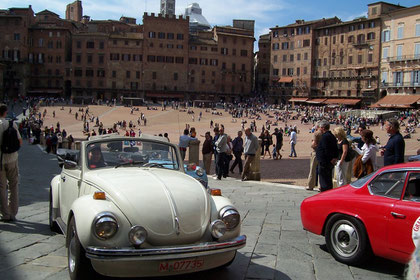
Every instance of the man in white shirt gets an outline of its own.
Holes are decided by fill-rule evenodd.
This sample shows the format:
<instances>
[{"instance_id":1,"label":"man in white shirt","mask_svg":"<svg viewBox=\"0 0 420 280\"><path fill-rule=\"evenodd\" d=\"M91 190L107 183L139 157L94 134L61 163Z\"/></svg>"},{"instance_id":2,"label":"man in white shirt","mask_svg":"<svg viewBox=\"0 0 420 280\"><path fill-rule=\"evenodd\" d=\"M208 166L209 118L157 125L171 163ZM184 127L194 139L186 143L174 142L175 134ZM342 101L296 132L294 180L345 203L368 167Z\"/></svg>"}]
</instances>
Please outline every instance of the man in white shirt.
<instances>
[{"instance_id":1,"label":"man in white shirt","mask_svg":"<svg viewBox=\"0 0 420 280\"><path fill-rule=\"evenodd\" d=\"M0 181L0 197L1 207L2 221L6 222L15 221L18 210L19 203L18 188L19 177L18 162L18 152L14 152L8 154L4 153L0 155L1 160ZM9 122L5 118L7 115L7 105L3 104L0 104L0 148L3 140L3 133L9 126ZM17 125L13 122L13 126L16 130L19 141L20 147L22 144L22 140L18 130ZM9 197L9 192L10 194L10 200Z\"/></svg>"},{"instance_id":2,"label":"man in white shirt","mask_svg":"<svg viewBox=\"0 0 420 280\"><path fill-rule=\"evenodd\" d=\"M258 150L259 145L257 137L253 135L250 127L249 127L245 129L245 135L246 135L244 147L245 161L243 171L241 177L242 181L247 181L250 174L250 168L257 152Z\"/></svg>"},{"instance_id":3,"label":"man in white shirt","mask_svg":"<svg viewBox=\"0 0 420 280\"><path fill-rule=\"evenodd\" d=\"M223 174L223 177L227 177L227 170L228 170L225 165L226 163L226 159L227 153L226 155L227 147L227 136L224 132L224 128L222 126L219 130L219 136L215 144L216 149L217 153L217 159L216 164L218 168L217 169L217 179L220 180Z\"/></svg>"},{"instance_id":4,"label":"man in white shirt","mask_svg":"<svg viewBox=\"0 0 420 280\"><path fill-rule=\"evenodd\" d=\"M291 148L291 152L289 156L290 157L295 156L293 157L297 157L297 156L295 148L296 142L297 144L297 139L296 128L292 128L291 130L290 139Z\"/></svg>"}]
</instances>

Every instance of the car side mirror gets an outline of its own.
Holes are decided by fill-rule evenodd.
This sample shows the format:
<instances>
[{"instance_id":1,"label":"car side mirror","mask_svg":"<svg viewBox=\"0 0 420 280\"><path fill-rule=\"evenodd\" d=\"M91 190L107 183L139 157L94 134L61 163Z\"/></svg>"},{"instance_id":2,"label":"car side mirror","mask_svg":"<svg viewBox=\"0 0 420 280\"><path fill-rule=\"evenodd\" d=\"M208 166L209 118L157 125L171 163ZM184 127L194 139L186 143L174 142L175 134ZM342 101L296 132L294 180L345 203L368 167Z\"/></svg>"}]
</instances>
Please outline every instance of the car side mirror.
<instances>
[{"instance_id":1,"label":"car side mirror","mask_svg":"<svg viewBox=\"0 0 420 280\"><path fill-rule=\"evenodd\" d=\"M73 161L67 160L65 160L64 163L64 168L67 169L75 169L77 167L77 163Z\"/></svg>"}]
</instances>

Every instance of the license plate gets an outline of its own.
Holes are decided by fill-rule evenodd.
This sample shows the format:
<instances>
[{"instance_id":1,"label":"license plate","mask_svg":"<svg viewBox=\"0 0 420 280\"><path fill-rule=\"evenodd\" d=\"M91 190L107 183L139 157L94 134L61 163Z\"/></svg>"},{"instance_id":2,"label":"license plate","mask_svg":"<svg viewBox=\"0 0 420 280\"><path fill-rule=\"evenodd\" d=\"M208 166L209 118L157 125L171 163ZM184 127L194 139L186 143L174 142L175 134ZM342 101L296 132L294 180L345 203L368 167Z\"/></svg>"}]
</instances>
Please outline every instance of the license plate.
<instances>
[{"instance_id":1,"label":"license plate","mask_svg":"<svg viewBox=\"0 0 420 280\"><path fill-rule=\"evenodd\" d=\"M159 272L168 272L187 271L197 269L203 266L204 264L204 260L202 259L185 259L183 260L164 261L159 264Z\"/></svg>"}]
</instances>

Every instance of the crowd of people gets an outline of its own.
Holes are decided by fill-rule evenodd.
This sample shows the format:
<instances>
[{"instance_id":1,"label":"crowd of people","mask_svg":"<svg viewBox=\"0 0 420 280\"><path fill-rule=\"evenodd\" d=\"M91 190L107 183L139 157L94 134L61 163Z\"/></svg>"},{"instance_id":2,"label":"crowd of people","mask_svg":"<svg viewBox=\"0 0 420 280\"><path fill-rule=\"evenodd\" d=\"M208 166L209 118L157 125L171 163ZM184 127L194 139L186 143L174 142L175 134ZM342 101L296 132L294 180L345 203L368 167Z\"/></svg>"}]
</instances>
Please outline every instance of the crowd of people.
<instances>
[{"instance_id":1,"label":"crowd of people","mask_svg":"<svg viewBox=\"0 0 420 280\"><path fill-rule=\"evenodd\" d=\"M241 129L234 139L225 134L223 126L211 121L209 126L213 129L214 135L207 131L204 135L205 139L202 150L204 167L207 173L211 172L212 159L214 155L215 175L217 179L228 176L237 166L245 181L249 176L245 167L249 168L249 164L243 164L242 154L245 154L245 160L255 156L258 149L250 152L245 149L254 137L258 140L252 133L256 131L255 120L263 114L267 116L273 115L275 121L271 123L267 121L262 125L259 137L261 141L259 145L261 158L280 159L284 138L289 136L290 150L289 157L298 157L296 147L299 130L294 126L287 124L289 120L300 120L302 124L311 124L309 131L313 136L311 147L310 172L308 178L308 190L312 190L319 184L319 190L324 191L333 188L333 178L335 177L338 187L349 183L352 177L360 178L378 169L377 158L377 153L384 157L384 165L404 162L405 146L404 136L400 132L400 126L419 127L419 111L402 112L396 117L385 120L379 115L372 118L342 115L347 110L339 108L328 111L324 108L307 106L297 106L292 114L286 106L280 112L271 106L255 108L249 108L244 105L228 106L224 108L235 118L242 118ZM377 125L384 129L390 137L386 144L380 147L380 140L368 127ZM186 130L180 140L180 146L184 156L190 140L190 132ZM272 134L269 130L271 125L276 126ZM359 136L351 136L354 129ZM284 122L284 129L280 126L279 122ZM335 125L334 129L330 132L330 125ZM245 124L249 122L250 126L245 129ZM242 138L245 131L245 139Z\"/></svg>"},{"instance_id":2,"label":"crowd of people","mask_svg":"<svg viewBox=\"0 0 420 280\"><path fill-rule=\"evenodd\" d=\"M215 124L213 131L214 135L213 137L209 131L202 135L205 139L202 146L203 165L207 174L210 174L213 154L214 155L215 173L215 177L220 180L229 176L229 172L234 173L237 166L238 170L242 177L242 180L249 180L251 165L259 147L258 138L252 134L251 128L246 128L243 133L242 129L237 132L237 136L233 139L225 133L223 125ZM186 152L191 141L197 140L195 128L187 126L182 135L180 136L178 145L180 150L182 160L185 160ZM243 153L245 156L245 162L243 165L242 158ZM242 137L245 132L245 141Z\"/></svg>"},{"instance_id":3,"label":"crowd of people","mask_svg":"<svg viewBox=\"0 0 420 280\"><path fill-rule=\"evenodd\" d=\"M284 139L288 137L290 148L289 157L298 157L298 151L296 147L300 131L295 125L290 124L290 120L300 121L300 123L310 125L308 131L314 135L314 139L319 138L318 127L319 121L324 120L330 124L339 125L331 133L336 140L339 153L335 169L338 185L349 183L350 157L353 162L355 153L369 155L379 151L378 140L368 128L374 125L380 125L382 130L386 125L380 115L370 118L343 114L350 110L343 107L330 108L315 106L298 105L294 106L289 104L271 105L257 99L234 103L221 103L207 112L217 112L221 114L220 109L231 115L233 120L241 119L238 135L232 138L228 135L224 136L224 126L210 120L210 128L215 128L213 137L208 131L204 136L205 140L202 148L204 168L210 174L210 164L213 154L217 177L227 177L237 166L239 173L243 172L242 154L246 140L242 138L245 131L249 129L251 133L256 133L261 141L261 158L282 159L282 151ZM74 114L75 118L83 123L84 133L87 137L111 133L118 133L128 136L141 135L142 131L139 126L147 126L146 115L132 106L130 113L140 114L136 122L123 120L115 122L111 127L105 128L99 117L92 114L88 107L76 109L69 107L69 114ZM26 121L22 122L19 129L24 139L30 135L35 143L39 143L39 135L43 132L47 140L47 151L55 151L67 136L65 130L61 131L59 123L54 127L46 127L40 131L43 126L42 122L48 113L46 108L42 113L32 109L31 117ZM411 134L419 125L419 111L403 111L396 117L398 125L408 127ZM180 110L185 107L187 114L196 114L190 107L192 102L164 102L161 109L165 111L167 106ZM194 138L188 128L180 138L179 146L184 160L189 141ZM308 179L308 189L313 189L313 179L311 175ZM311 155L311 169L318 170L318 165L312 163L315 157ZM360 129L358 138L351 136L351 131ZM377 169L376 158L370 157L372 162L373 170ZM256 120L262 120L263 116L266 120L258 129ZM54 101L44 100L44 105L55 105ZM353 147L350 142L356 142L359 147ZM316 147L313 146L313 154L316 155ZM362 167L366 160L366 155L362 161ZM211 150L208 144L211 139ZM201 110L198 119L202 117ZM274 132L269 131L274 127Z\"/></svg>"},{"instance_id":4,"label":"crowd of people","mask_svg":"<svg viewBox=\"0 0 420 280\"><path fill-rule=\"evenodd\" d=\"M333 188L333 181L334 167L338 187L350 183L351 177L361 178L377 170L377 151L384 157L384 166L400 163L404 163L405 147L405 142L403 137L400 132L400 123L397 119L393 118L385 121L385 128L389 138L386 145L380 147L371 130L367 129L363 124L359 124L358 131L360 138L353 137L349 139L343 126L337 126L331 133L329 121L323 120L316 124L316 130L313 135L311 147L313 151L311 155L310 170L307 190L313 190L319 181L320 191L325 191Z\"/></svg>"},{"instance_id":5,"label":"crowd of people","mask_svg":"<svg viewBox=\"0 0 420 280\"><path fill-rule=\"evenodd\" d=\"M211 174L211 165L215 164L215 177L220 180L237 170L241 175L242 180L253 179L252 165L256 156L266 157L277 160L283 158L281 153L285 137L289 137L290 157L298 157L296 146L300 130L290 122L309 125L308 131L313 134L311 145L310 171L308 178L308 190L313 190L318 184L321 192L333 188L333 176L335 172L337 187L349 183L352 176L360 178L378 169L378 155L383 156L384 166L404 162L405 142L420 126L420 110L408 110L399 112L395 118L384 120L379 113L373 117L361 117L346 113L350 110L343 107L332 108L289 104L270 105L259 99L251 99L236 103L219 103L218 107L206 110L216 116L223 116L222 110L232 117L232 123L238 123L238 130L235 137L227 136L224 125L211 121L210 126L213 130L213 136L209 131L202 135L205 139L202 146L203 164L207 174ZM59 120L53 125L44 125L45 119L51 115L53 120L57 115L55 110L47 107L59 104L69 104L69 100L50 98L20 98L9 102L9 107L13 108L18 102L22 106L23 118L16 129L19 141L26 140L33 144L39 144L44 136L47 152L54 153L66 143L70 148L75 139L61 126ZM118 133L128 136L141 135L140 126L147 126L146 116L136 108L131 108L130 115L139 114L137 121L116 121L111 127L105 127L98 116L93 115L87 107L78 107L71 106L68 113L83 124L83 131L87 137L99 134ZM0 172L1 212L3 221L15 221L18 208L18 178L17 151L9 154L3 154ZM198 138L195 128L187 126L178 143L183 161L190 142ZM190 108L193 102L163 102L162 111L169 105L175 110L185 109L186 113L194 116L194 111ZM7 130L11 123L5 119L8 112L8 105L0 104L0 132ZM380 130L385 130L389 136L386 145L381 145L379 138L370 130L370 126L380 126ZM115 107L118 100L111 100L97 103ZM263 120L264 117L265 121L261 126L257 127L257 120ZM350 134L356 130L359 135L355 137ZM202 111L196 119L201 120ZM255 134L259 134L261 145ZM168 134L161 135L169 140ZM330 131L330 125L337 126ZM147 109L154 110L154 106ZM60 110L65 110L63 105ZM274 127L274 132L269 131ZM260 148L261 153L257 154Z\"/></svg>"}]
</instances>

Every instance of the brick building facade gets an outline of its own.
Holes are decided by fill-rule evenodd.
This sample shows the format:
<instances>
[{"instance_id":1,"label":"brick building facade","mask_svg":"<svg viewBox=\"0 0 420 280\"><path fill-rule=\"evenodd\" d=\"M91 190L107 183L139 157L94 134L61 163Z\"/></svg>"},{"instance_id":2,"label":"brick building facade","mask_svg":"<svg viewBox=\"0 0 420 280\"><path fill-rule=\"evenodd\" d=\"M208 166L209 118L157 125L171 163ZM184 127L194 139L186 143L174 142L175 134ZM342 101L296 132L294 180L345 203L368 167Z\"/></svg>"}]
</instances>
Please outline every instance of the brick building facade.
<instances>
[{"instance_id":1,"label":"brick building facade","mask_svg":"<svg viewBox=\"0 0 420 280\"><path fill-rule=\"evenodd\" d=\"M271 39L270 77L269 96L272 102L286 101L290 100L310 103L329 104L330 100L339 101L331 104L343 104L354 105L360 101L364 104L371 104L388 94L399 93L410 94L417 93L420 82L420 69L418 65L420 58L420 5L408 8L384 2L376 2L368 5L368 16L349 21L343 22L337 18L316 20L309 22L298 20L293 24L281 27L272 27L269 35ZM265 36L260 36L260 45L266 41ZM258 71L257 75L261 75L261 69L257 67Z\"/></svg>"},{"instance_id":2,"label":"brick building facade","mask_svg":"<svg viewBox=\"0 0 420 280\"><path fill-rule=\"evenodd\" d=\"M78 0L71 3L66 6L65 19L68 20L79 22L83 21L82 20L83 13L82 2Z\"/></svg>"},{"instance_id":3,"label":"brick building facade","mask_svg":"<svg viewBox=\"0 0 420 280\"><path fill-rule=\"evenodd\" d=\"M313 86L312 79L315 44L317 37L316 29L323 26L327 26L339 22L339 18L330 18L311 21L298 20L293 24L281 27L277 27L271 28L271 64L270 75L271 79L270 84L270 97L277 102L281 99L282 103L291 97L308 97Z\"/></svg>"},{"instance_id":4,"label":"brick building facade","mask_svg":"<svg viewBox=\"0 0 420 280\"><path fill-rule=\"evenodd\" d=\"M420 93L420 5L414 7L399 9L389 12L383 17L381 42L382 40L381 75L381 96L388 94L416 94ZM371 6L380 10L377 6Z\"/></svg>"},{"instance_id":5,"label":"brick building facade","mask_svg":"<svg viewBox=\"0 0 420 280\"><path fill-rule=\"evenodd\" d=\"M0 61L3 65L3 94L2 98L6 96L17 96L26 92L29 86L29 79L30 69L28 63L26 63L29 51L29 46L28 42L29 34L29 26L35 23L34 13L31 6L27 8L11 8L7 10L0 10Z\"/></svg>"},{"instance_id":6,"label":"brick building facade","mask_svg":"<svg viewBox=\"0 0 420 280\"><path fill-rule=\"evenodd\" d=\"M92 20L87 16L82 16L81 0L67 5L66 20L62 19L55 13L45 10L34 15L31 7L22 9L13 8L0 11L0 62L6 65L4 70L5 94L10 96L25 95L46 95L70 98L77 102L82 100L87 101L98 99L119 99L123 97L163 100L205 99L210 100L237 100L249 95L252 91L253 71L253 48L254 38L253 21L235 20L233 26L215 26L212 30L189 34L189 17L164 15L144 14L142 25L137 24L134 18L121 17L119 21L113 20Z\"/></svg>"},{"instance_id":7,"label":"brick building facade","mask_svg":"<svg viewBox=\"0 0 420 280\"><path fill-rule=\"evenodd\" d=\"M29 28L29 54L25 57L29 67L29 84L27 90L27 94L50 94L63 95L65 84L65 65L71 61L71 32L76 28L71 22L60 19L58 15L48 10L45 10L36 14L35 21Z\"/></svg>"},{"instance_id":8,"label":"brick building facade","mask_svg":"<svg viewBox=\"0 0 420 280\"><path fill-rule=\"evenodd\" d=\"M258 46L259 49L256 55L255 83L255 90L258 95L262 95L266 96L268 92L270 79L270 70L271 48L271 39L270 34L264 34L259 37Z\"/></svg>"},{"instance_id":9,"label":"brick building facade","mask_svg":"<svg viewBox=\"0 0 420 280\"><path fill-rule=\"evenodd\" d=\"M338 23L333 25L316 29L316 41L314 51L314 62L313 81L314 86L311 92L311 97L328 97L362 99L366 102L371 103L378 99L377 95L379 86L379 69L380 47L380 18L375 18L371 19L367 18L362 18L351 21Z\"/></svg>"}]
</instances>

